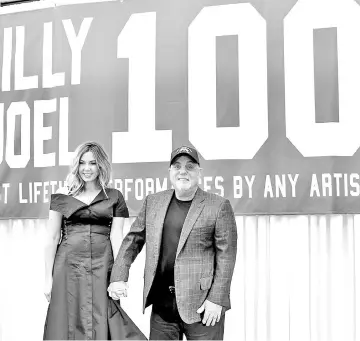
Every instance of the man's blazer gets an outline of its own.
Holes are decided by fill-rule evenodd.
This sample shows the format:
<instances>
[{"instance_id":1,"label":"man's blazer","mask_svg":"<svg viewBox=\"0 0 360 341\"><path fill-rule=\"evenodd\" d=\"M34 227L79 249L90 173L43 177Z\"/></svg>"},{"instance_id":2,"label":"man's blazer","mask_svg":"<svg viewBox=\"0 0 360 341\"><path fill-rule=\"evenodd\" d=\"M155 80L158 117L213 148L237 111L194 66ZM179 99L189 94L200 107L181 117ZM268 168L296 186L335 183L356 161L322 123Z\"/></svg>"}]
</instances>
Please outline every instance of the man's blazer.
<instances>
[{"instance_id":1,"label":"man's blazer","mask_svg":"<svg viewBox=\"0 0 360 341\"><path fill-rule=\"evenodd\" d=\"M200 314L196 312L206 299L223 307L224 310L230 309L230 286L236 259L237 243L237 234L235 218L232 208L228 200L214 194L206 192L198 188L195 195L182 228L176 255L174 271L175 290L176 300L180 316L184 322L190 324L201 320ZM146 242L146 258L144 275L143 310L150 304L148 297L155 275L158 263L162 238L162 233L165 216L174 191L173 189L146 196L140 212L123 241L113 267L110 281L127 281L131 265Z\"/></svg>"}]
</instances>

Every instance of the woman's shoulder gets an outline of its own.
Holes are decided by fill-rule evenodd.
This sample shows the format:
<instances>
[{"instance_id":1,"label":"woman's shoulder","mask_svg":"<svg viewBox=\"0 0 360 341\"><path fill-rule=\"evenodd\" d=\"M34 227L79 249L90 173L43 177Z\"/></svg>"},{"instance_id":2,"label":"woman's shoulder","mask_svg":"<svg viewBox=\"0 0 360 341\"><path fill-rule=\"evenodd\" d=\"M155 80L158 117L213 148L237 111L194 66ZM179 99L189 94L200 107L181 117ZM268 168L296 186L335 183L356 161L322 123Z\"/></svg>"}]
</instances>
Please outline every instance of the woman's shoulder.
<instances>
[{"instance_id":1,"label":"woman's shoulder","mask_svg":"<svg viewBox=\"0 0 360 341\"><path fill-rule=\"evenodd\" d=\"M69 200L70 196L68 195L69 191L67 187L61 187L53 194L51 194L50 206L50 210L57 211L65 215L68 209Z\"/></svg>"},{"instance_id":2,"label":"woman's shoulder","mask_svg":"<svg viewBox=\"0 0 360 341\"><path fill-rule=\"evenodd\" d=\"M129 217L129 212L124 198L121 192L117 189L111 188L107 193L109 198L113 198L112 203L113 201L114 207L114 217L118 217L127 218Z\"/></svg>"},{"instance_id":3,"label":"woman's shoulder","mask_svg":"<svg viewBox=\"0 0 360 341\"><path fill-rule=\"evenodd\" d=\"M106 192L109 197L119 198L123 199L123 195L122 195L121 191L115 188L112 188L108 187L107 189L106 187Z\"/></svg>"},{"instance_id":4,"label":"woman's shoulder","mask_svg":"<svg viewBox=\"0 0 360 341\"><path fill-rule=\"evenodd\" d=\"M60 187L56 192L55 194L60 194L67 195L69 194L69 190L68 186L63 186L65 187Z\"/></svg>"},{"instance_id":5,"label":"woman's shoulder","mask_svg":"<svg viewBox=\"0 0 360 341\"><path fill-rule=\"evenodd\" d=\"M51 194L51 202L52 204L57 203L55 204L60 204L67 201L66 199L70 197L69 195L69 191L68 187L60 187L55 193Z\"/></svg>"}]
</instances>

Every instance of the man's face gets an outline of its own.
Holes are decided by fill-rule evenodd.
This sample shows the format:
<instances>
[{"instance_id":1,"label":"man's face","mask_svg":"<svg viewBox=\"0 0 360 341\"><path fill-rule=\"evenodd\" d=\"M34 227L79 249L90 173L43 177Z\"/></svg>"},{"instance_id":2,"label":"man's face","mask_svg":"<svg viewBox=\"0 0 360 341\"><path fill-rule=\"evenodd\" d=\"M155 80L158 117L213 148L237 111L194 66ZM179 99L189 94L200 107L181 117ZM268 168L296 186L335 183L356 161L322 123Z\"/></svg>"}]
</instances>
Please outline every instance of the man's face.
<instances>
[{"instance_id":1,"label":"man's face","mask_svg":"<svg viewBox=\"0 0 360 341\"><path fill-rule=\"evenodd\" d=\"M200 181L201 169L198 164L194 162L191 158L185 155L182 155L176 159L172 164L169 169L169 173L170 181L172 185L176 191L181 193L191 191L196 189Z\"/></svg>"}]
</instances>

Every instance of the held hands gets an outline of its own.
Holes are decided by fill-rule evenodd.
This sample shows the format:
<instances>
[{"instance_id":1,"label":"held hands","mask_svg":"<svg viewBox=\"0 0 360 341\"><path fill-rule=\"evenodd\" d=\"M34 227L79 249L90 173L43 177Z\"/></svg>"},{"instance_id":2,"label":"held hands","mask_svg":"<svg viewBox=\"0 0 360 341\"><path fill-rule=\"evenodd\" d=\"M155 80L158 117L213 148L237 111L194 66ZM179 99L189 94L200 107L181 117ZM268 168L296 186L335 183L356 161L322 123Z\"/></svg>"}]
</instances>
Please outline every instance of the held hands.
<instances>
[{"instance_id":1,"label":"held hands","mask_svg":"<svg viewBox=\"0 0 360 341\"><path fill-rule=\"evenodd\" d=\"M107 290L110 297L114 300L119 300L121 296L122 297L127 297L127 295L128 283L123 281L120 281L116 282L111 282Z\"/></svg>"},{"instance_id":2,"label":"held hands","mask_svg":"<svg viewBox=\"0 0 360 341\"><path fill-rule=\"evenodd\" d=\"M204 315L202 321L203 324L206 324L206 326L210 326L210 325L214 326L216 322L219 322L221 316L222 306L214 303L208 300L205 300L201 307L196 312L200 314L204 312Z\"/></svg>"},{"instance_id":3,"label":"held hands","mask_svg":"<svg viewBox=\"0 0 360 341\"><path fill-rule=\"evenodd\" d=\"M52 285L53 281L52 277L50 278L45 279L44 288L44 293L46 298L48 302L50 302L51 296Z\"/></svg>"}]
</instances>

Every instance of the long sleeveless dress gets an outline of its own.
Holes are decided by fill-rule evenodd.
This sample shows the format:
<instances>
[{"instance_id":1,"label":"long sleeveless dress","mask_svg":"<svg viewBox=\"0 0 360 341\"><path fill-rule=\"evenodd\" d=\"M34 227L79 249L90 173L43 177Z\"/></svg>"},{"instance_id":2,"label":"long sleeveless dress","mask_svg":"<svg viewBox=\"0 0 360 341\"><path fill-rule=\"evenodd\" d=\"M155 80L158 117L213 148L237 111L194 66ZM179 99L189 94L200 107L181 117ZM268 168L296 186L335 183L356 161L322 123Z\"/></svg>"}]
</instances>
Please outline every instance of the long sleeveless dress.
<instances>
[{"instance_id":1,"label":"long sleeveless dress","mask_svg":"<svg viewBox=\"0 0 360 341\"><path fill-rule=\"evenodd\" d=\"M58 211L63 214L62 233L62 238L55 255L53 274L53 285L44 330L44 340L97 340L146 339L142 333L121 308L118 302L113 301L108 295L107 290L113 263L113 255L110 240L111 225L113 217L129 217L128 210L122 194L118 190L108 188L106 194L102 190L89 205L71 196L63 194L55 194L51 196L50 210Z\"/></svg>"}]
</instances>

